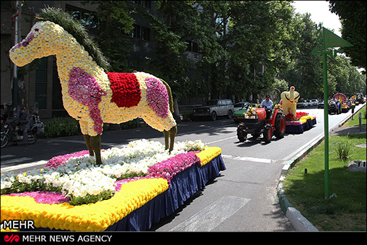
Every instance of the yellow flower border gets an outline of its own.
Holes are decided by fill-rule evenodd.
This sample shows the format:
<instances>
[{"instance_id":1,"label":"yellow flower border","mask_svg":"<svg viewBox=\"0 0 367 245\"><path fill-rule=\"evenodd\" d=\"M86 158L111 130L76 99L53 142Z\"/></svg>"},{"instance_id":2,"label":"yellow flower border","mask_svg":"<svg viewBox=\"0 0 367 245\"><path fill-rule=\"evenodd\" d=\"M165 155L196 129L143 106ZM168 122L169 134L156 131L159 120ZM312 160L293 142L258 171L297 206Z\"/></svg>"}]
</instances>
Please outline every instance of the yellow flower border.
<instances>
[{"instance_id":1,"label":"yellow flower border","mask_svg":"<svg viewBox=\"0 0 367 245\"><path fill-rule=\"evenodd\" d=\"M1 196L1 221L18 219L25 220L34 220L34 227L41 227L53 229L76 231L103 231L136 209L142 206L156 196L162 193L168 189L168 185L167 180L160 178L155 179L143 179L136 181L129 182L121 186L121 190L114 195L111 199L102 201L96 203L78 206L73 206L68 203L56 204L41 204L36 202L32 197L12 196Z\"/></svg>"},{"instance_id":2,"label":"yellow flower border","mask_svg":"<svg viewBox=\"0 0 367 245\"><path fill-rule=\"evenodd\" d=\"M1 196L1 223L4 220L33 220L36 227L74 231L103 231L135 210L139 208L169 188L167 180L160 178L142 179L126 183L121 186L121 190L110 199L91 204L87 204L78 206L73 206L68 203L56 204L45 204L37 203L32 197L16 196ZM222 153L220 147L207 147L205 150L197 154L201 161L201 166L203 166Z\"/></svg>"},{"instance_id":3,"label":"yellow flower border","mask_svg":"<svg viewBox=\"0 0 367 245\"><path fill-rule=\"evenodd\" d=\"M314 118L314 117L307 115L309 116L304 116L300 118L300 120L302 123L303 124L307 122L307 120L313 120Z\"/></svg>"},{"instance_id":4,"label":"yellow flower border","mask_svg":"<svg viewBox=\"0 0 367 245\"><path fill-rule=\"evenodd\" d=\"M219 155L220 155L222 151L221 148L217 147L207 147L205 150L196 154L200 159L201 161L201 166L203 166Z\"/></svg>"}]
</instances>

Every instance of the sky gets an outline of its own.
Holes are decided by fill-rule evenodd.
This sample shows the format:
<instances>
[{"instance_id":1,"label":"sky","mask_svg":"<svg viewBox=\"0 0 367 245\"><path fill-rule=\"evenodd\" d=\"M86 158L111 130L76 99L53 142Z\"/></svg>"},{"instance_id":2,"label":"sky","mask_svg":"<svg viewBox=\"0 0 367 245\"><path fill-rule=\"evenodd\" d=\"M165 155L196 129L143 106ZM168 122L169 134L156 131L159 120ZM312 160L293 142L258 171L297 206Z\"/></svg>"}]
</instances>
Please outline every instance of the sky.
<instances>
[{"instance_id":1,"label":"sky","mask_svg":"<svg viewBox=\"0 0 367 245\"><path fill-rule=\"evenodd\" d=\"M302 14L306 13L310 13L312 21L313 21L318 24L322 21L324 27L332 31L336 34L341 37L341 31L340 33L341 24L339 18L339 16L329 11L329 2L325 1L321 1L319 0L317 1L296 1L292 4L295 8L296 10L294 11L298 12Z\"/></svg>"},{"instance_id":2,"label":"sky","mask_svg":"<svg viewBox=\"0 0 367 245\"><path fill-rule=\"evenodd\" d=\"M295 12L298 12L302 14L306 13L310 13L311 15L311 20L318 24L321 22L323 23L323 26L333 32L340 37L342 37L340 30L341 28L341 23L339 19L339 16L329 11L329 2L325 1L317 0L319 1L295 1L291 3L295 8ZM359 72L360 72L365 69L356 67Z\"/></svg>"}]
</instances>

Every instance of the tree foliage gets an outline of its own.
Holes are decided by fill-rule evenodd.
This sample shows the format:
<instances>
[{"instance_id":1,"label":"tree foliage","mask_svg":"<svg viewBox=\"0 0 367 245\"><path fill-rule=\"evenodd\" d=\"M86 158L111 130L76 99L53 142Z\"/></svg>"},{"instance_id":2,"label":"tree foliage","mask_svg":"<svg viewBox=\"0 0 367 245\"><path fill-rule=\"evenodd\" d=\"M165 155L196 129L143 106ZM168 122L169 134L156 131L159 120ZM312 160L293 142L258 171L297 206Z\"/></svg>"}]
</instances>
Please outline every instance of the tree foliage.
<instances>
[{"instance_id":1,"label":"tree foliage","mask_svg":"<svg viewBox=\"0 0 367 245\"><path fill-rule=\"evenodd\" d=\"M149 11L136 5L128 5L124 2L106 1L88 1L92 3L98 3L97 14L101 21L100 32L96 40L104 54L108 57L113 71L125 71L128 66L127 62L129 46L125 38L120 35L131 32L134 19L130 16L134 13L145 19L151 28L154 55L147 58L147 71L165 80L171 86L174 97L188 97L246 99L250 94L256 95L259 90L272 87L283 89L294 85L304 98L322 97L323 92L322 73L322 56L310 54L316 43L316 30L317 24L312 21L309 14L297 15L289 1L209 1L201 0L171 1L159 0L154 2L156 11ZM343 56L328 59L328 80L330 96L337 91L349 94L366 91L365 77L355 69L354 64L363 67L364 51L353 55L354 51L345 49L347 54L352 57L351 61ZM193 59L187 48L190 41L199 43L199 58ZM353 24L350 28L347 19L343 19L343 32L351 31L356 32L359 25ZM346 39L352 43L365 47L365 27L358 36L364 43ZM343 10L339 16L344 16Z\"/></svg>"},{"instance_id":2,"label":"tree foliage","mask_svg":"<svg viewBox=\"0 0 367 245\"><path fill-rule=\"evenodd\" d=\"M121 72L126 71L128 67L128 58L130 50L130 46L126 39L121 37L123 35L127 35L133 30L134 19L129 15L132 13L132 9L123 1L85 1L84 3L94 4L98 5L96 12L96 14L99 20L99 25L97 29L97 36L95 40L103 53L107 56L111 66L110 70L112 71Z\"/></svg>"},{"instance_id":3,"label":"tree foliage","mask_svg":"<svg viewBox=\"0 0 367 245\"><path fill-rule=\"evenodd\" d=\"M339 15L342 25L342 38L346 40L354 45L354 47L348 47L344 48L345 53L350 57L351 57L351 61L354 66L362 67L366 69L366 16L366 9L367 3L364 1L341 1L329 0L330 4L329 5L331 12Z\"/></svg>"}]
</instances>

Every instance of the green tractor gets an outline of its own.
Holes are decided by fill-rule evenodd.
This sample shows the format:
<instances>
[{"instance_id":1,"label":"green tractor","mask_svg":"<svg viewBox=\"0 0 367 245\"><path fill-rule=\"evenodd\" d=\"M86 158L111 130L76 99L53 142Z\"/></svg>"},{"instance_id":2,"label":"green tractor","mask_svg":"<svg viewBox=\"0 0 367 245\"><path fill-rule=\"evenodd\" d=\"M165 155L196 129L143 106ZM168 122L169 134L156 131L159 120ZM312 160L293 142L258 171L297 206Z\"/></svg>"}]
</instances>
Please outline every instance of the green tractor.
<instances>
[{"instance_id":1,"label":"green tractor","mask_svg":"<svg viewBox=\"0 0 367 245\"><path fill-rule=\"evenodd\" d=\"M280 91L276 89L268 89L260 91L260 98L264 98L266 94L269 94L272 99L273 97L273 107L269 119L265 118L267 117L265 108L260 108L260 103L255 106L251 106L246 109L241 110L234 112L233 119L239 123L237 129L237 137L240 142L245 142L248 134L251 134L254 138L258 138L262 133L265 143L270 143L273 135L277 138L282 138L284 137L286 125L285 116L283 113L282 109L278 104L280 100Z\"/></svg>"}]
</instances>

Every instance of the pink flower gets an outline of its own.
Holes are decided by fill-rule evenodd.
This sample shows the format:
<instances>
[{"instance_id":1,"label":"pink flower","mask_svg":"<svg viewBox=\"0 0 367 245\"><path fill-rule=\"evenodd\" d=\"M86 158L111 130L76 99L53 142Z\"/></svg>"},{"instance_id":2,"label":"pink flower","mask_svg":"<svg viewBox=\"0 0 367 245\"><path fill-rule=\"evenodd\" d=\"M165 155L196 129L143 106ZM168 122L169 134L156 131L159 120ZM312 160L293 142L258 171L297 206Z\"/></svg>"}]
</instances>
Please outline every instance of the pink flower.
<instances>
[{"instance_id":1,"label":"pink flower","mask_svg":"<svg viewBox=\"0 0 367 245\"><path fill-rule=\"evenodd\" d=\"M147 88L147 98L148 104L151 109L156 112L157 115L163 118L166 118L169 114L168 110L169 108L169 99L167 90L165 86L162 82L155 78L146 78L145 81Z\"/></svg>"},{"instance_id":2,"label":"pink flower","mask_svg":"<svg viewBox=\"0 0 367 245\"><path fill-rule=\"evenodd\" d=\"M46 191L36 191L34 192L12 193L7 195L14 196L28 196L34 198L36 202L46 204L58 204L68 202L70 201L70 197L64 197L60 192Z\"/></svg>"},{"instance_id":3,"label":"pink flower","mask_svg":"<svg viewBox=\"0 0 367 245\"><path fill-rule=\"evenodd\" d=\"M173 157L161 162L151 166L148 170L149 174L147 175L157 178L163 178L167 179L169 185L172 179L177 173L181 172L187 168L191 167L192 165L196 163L200 163L200 159L198 158L196 154L197 152L191 151L193 152L183 153L179 154Z\"/></svg>"},{"instance_id":4,"label":"pink flower","mask_svg":"<svg viewBox=\"0 0 367 245\"><path fill-rule=\"evenodd\" d=\"M101 134L103 129L103 123L98 106L101 101L101 96L108 94L102 90L100 86L94 77L90 75L82 69L78 67L71 68L69 75L69 94L71 98L75 100L84 105L88 106L89 111L89 115L92 119L94 121L94 125L93 129L98 133L96 134Z\"/></svg>"},{"instance_id":5,"label":"pink flower","mask_svg":"<svg viewBox=\"0 0 367 245\"><path fill-rule=\"evenodd\" d=\"M78 157L83 156L87 154L89 154L89 152L88 150L84 150L84 151L77 152L75 153L58 156L51 158L47 164L46 163L45 167L49 167L55 169L60 165L65 163L69 158L74 157Z\"/></svg>"}]
</instances>

